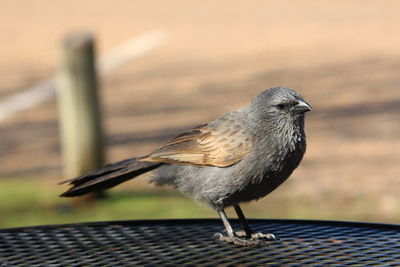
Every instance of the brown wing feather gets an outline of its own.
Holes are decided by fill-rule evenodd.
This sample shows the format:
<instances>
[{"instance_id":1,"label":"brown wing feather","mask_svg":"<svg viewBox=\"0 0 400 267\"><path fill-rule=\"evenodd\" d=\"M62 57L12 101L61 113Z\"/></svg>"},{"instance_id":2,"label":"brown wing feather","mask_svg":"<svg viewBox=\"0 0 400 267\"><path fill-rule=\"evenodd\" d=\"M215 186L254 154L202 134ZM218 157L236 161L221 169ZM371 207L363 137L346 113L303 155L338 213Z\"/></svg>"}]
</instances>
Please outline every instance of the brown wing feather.
<instances>
[{"instance_id":1,"label":"brown wing feather","mask_svg":"<svg viewBox=\"0 0 400 267\"><path fill-rule=\"evenodd\" d=\"M172 164L179 164L197 166L205 166L228 167L240 161L251 149L252 142L248 136L244 134L239 124L235 124L230 120L225 123L221 123L218 127L211 127L208 125L201 125L180 135L164 146L156 150L149 155L140 159L141 161L160 162Z\"/></svg>"}]
</instances>

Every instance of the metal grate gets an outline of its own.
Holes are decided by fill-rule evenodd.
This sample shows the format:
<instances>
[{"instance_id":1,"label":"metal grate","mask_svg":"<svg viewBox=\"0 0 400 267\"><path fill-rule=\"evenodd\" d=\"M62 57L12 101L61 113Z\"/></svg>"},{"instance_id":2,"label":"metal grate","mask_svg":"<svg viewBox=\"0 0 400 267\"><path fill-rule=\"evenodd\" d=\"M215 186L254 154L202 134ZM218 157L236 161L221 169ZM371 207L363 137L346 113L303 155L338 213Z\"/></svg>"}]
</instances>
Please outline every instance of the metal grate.
<instances>
[{"instance_id":1,"label":"metal grate","mask_svg":"<svg viewBox=\"0 0 400 267\"><path fill-rule=\"evenodd\" d=\"M167 265L238 266L272 265L279 266L315 266L350 265L367 266L371 265L390 266L400 266L400 226L394 225L324 221L278 220L248 220L255 231L274 233L280 240L270 242L268 246L247 248L231 246L213 239L213 234L224 229L220 220L164 220L162 221L130 221L43 226L0 230L0 266L98 266Z\"/></svg>"}]
</instances>

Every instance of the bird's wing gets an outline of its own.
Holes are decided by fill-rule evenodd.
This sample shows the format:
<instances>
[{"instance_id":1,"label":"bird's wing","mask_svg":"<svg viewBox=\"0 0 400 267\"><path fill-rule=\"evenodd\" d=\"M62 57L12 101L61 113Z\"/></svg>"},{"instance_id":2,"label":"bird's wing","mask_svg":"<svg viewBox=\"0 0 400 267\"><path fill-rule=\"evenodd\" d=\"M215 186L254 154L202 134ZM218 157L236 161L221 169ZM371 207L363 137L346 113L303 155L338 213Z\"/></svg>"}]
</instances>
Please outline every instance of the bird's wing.
<instances>
[{"instance_id":1,"label":"bird's wing","mask_svg":"<svg viewBox=\"0 0 400 267\"><path fill-rule=\"evenodd\" d=\"M156 150L149 155L140 159L141 161L160 162L171 164L179 164L197 166L203 167L204 166L227 167L239 162L244 156L250 152L252 145L252 140L244 131L240 124L232 120L222 121L216 126L212 127L206 124L194 128L180 135L164 146Z\"/></svg>"}]
</instances>

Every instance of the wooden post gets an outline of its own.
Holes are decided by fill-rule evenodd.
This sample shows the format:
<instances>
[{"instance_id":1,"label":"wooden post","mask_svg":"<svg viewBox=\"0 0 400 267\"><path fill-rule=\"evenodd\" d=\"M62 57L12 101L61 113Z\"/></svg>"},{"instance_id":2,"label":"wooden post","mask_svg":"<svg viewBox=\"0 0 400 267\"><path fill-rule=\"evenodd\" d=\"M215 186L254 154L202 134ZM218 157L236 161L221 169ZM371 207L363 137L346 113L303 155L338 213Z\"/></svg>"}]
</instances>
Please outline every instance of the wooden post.
<instances>
[{"instance_id":1,"label":"wooden post","mask_svg":"<svg viewBox=\"0 0 400 267\"><path fill-rule=\"evenodd\" d=\"M64 178L70 178L78 176L89 171L103 166L104 161L103 142L103 137L101 123L101 118L97 90L98 84L95 65L95 54L94 39L92 35L84 33L68 35L63 42L61 60L57 80L58 97L60 114L61 146L64 168L63 172Z\"/></svg>"}]
</instances>

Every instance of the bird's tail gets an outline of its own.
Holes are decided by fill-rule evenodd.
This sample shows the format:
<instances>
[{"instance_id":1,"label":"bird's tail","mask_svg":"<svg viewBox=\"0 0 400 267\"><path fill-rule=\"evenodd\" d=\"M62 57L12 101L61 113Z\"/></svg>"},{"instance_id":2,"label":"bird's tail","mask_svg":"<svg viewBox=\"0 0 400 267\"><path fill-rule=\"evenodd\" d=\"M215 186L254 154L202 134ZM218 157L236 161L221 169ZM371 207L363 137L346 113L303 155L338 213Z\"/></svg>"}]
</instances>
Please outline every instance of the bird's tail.
<instances>
[{"instance_id":1,"label":"bird's tail","mask_svg":"<svg viewBox=\"0 0 400 267\"><path fill-rule=\"evenodd\" d=\"M95 191L104 190L110 188L144 173L152 170L160 166L163 163L145 162L137 161L138 157L129 159L108 165L102 168L72 179L61 182L60 184L69 183L72 187L59 196L64 197L71 197L80 196Z\"/></svg>"}]
</instances>

